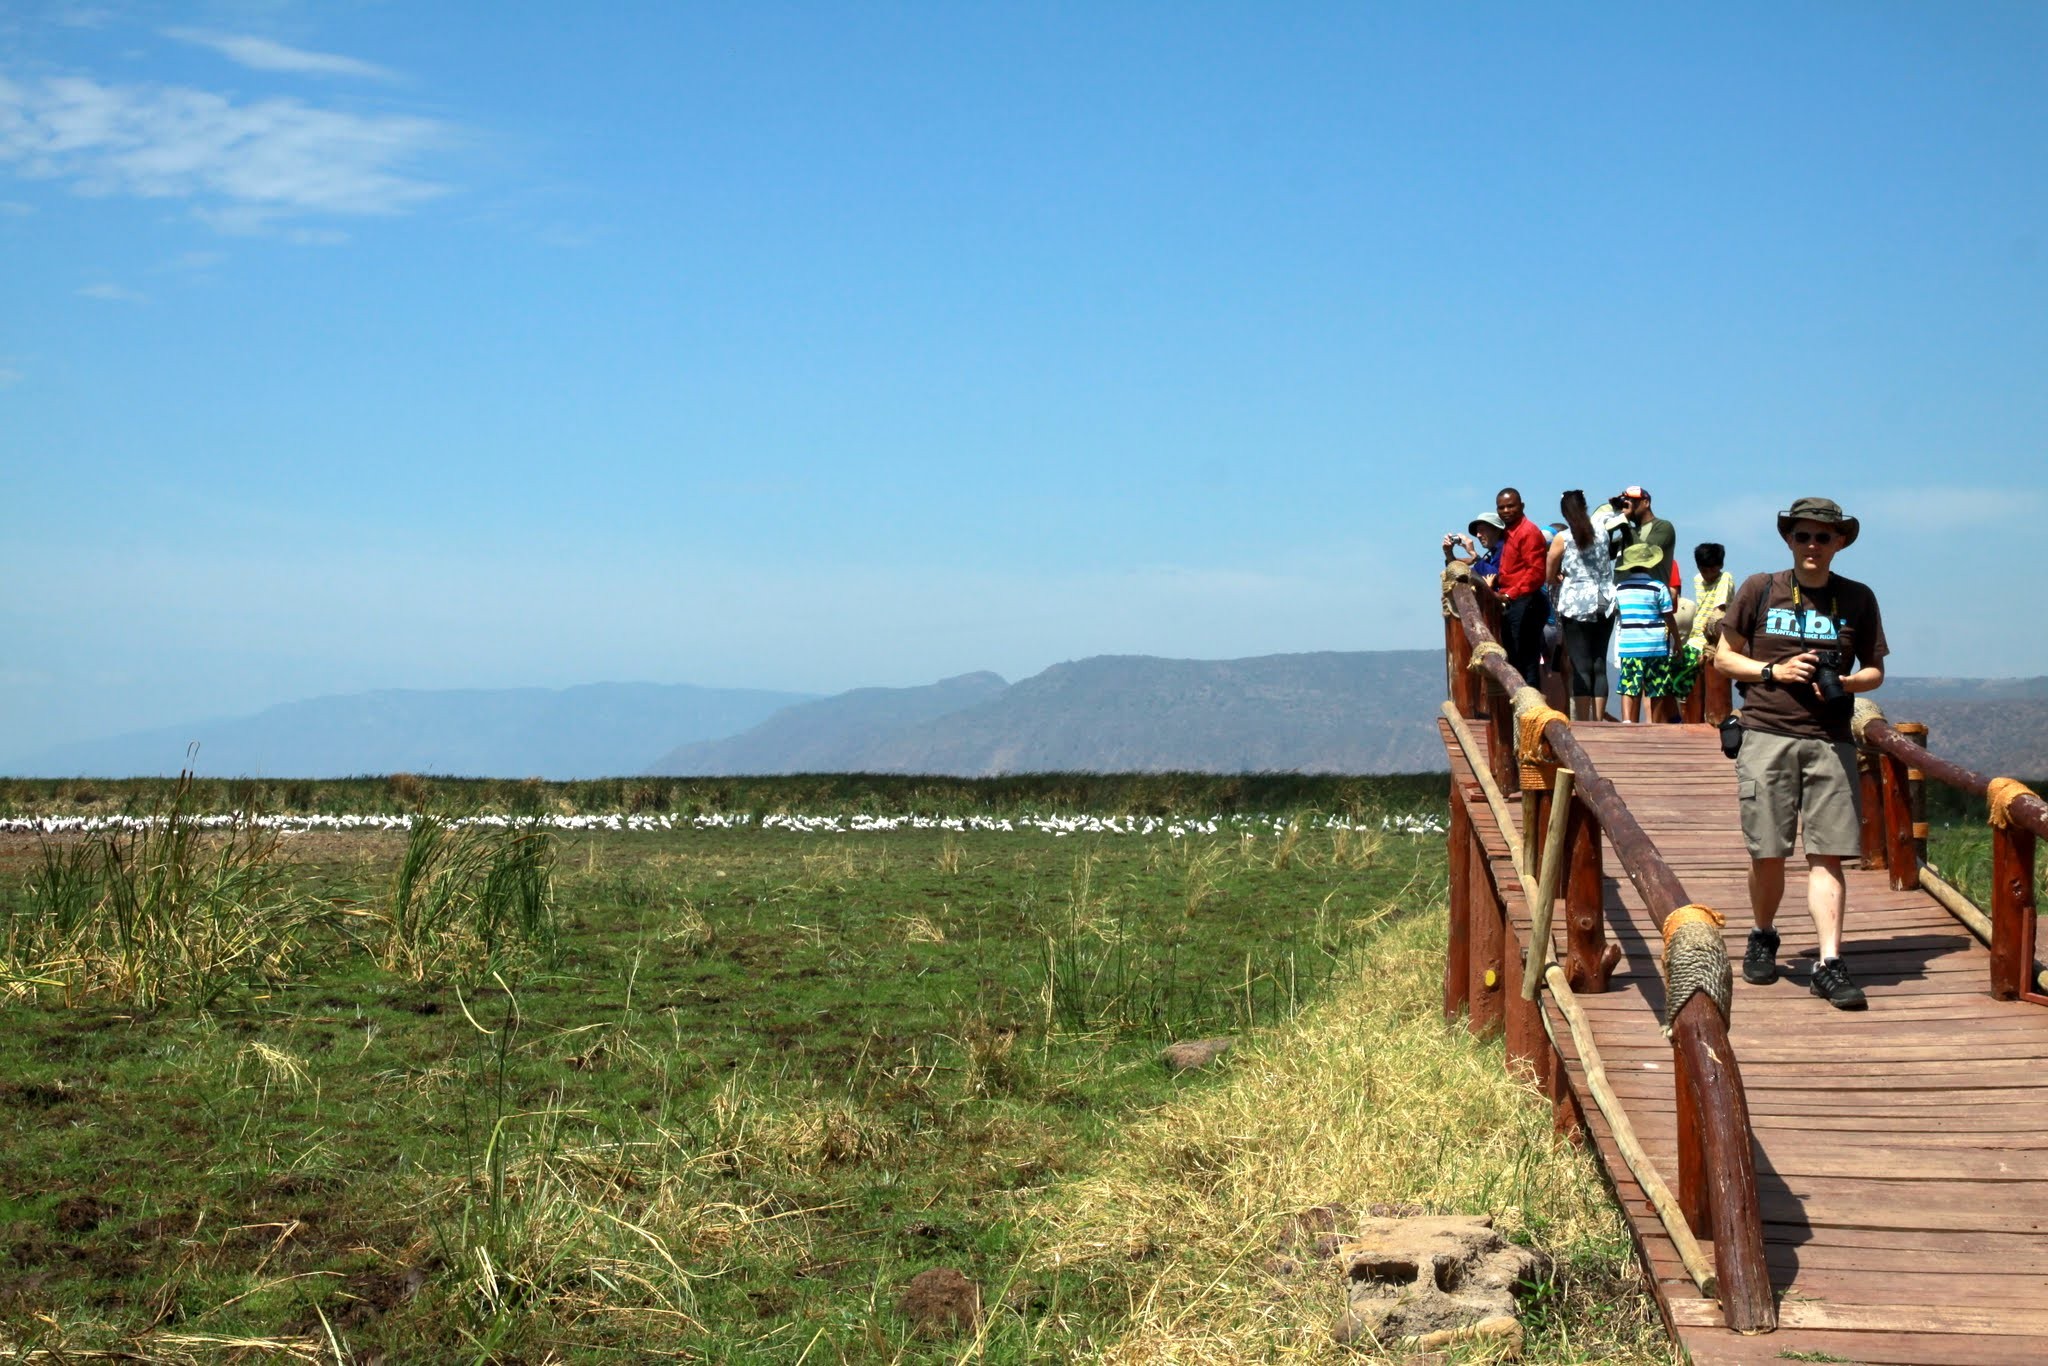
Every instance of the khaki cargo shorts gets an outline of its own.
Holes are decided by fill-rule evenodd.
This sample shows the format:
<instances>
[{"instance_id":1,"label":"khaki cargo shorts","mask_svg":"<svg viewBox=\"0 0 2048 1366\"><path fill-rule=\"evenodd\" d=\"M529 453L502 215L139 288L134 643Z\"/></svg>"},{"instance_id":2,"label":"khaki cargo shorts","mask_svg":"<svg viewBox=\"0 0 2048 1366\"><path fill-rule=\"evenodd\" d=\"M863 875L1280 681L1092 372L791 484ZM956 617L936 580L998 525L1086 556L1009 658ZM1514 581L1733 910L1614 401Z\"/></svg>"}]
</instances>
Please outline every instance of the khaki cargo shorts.
<instances>
[{"instance_id":1,"label":"khaki cargo shorts","mask_svg":"<svg viewBox=\"0 0 2048 1366\"><path fill-rule=\"evenodd\" d=\"M1742 828L1751 858L1785 858L1792 853L1796 826L1802 826L1806 855L1853 857L1861 854L1859 791L1855 744L1746 729L1736 763Z\"/></svg>"}]
</instances>

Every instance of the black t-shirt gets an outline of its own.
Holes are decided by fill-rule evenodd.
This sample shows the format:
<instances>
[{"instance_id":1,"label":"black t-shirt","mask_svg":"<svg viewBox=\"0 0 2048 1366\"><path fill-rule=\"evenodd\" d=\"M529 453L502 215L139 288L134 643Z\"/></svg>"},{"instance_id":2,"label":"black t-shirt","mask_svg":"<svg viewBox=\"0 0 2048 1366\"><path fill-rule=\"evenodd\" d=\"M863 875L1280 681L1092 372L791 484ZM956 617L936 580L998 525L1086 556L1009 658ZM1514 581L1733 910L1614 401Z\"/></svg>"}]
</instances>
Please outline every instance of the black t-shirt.
<instances>
[{"instance_id":1,"label":"black t-shirt","mask_svg":"<svg viewBox=\"0 0 2048 1366\"><path fill-rule=\"evenodd\" d=\"M1810 650L1838 652L1843 658L1839 672L1845 675L1888 655L1877 599L1866 585L1834 574L1819 590L1798 586L1793 571L1751 575L1736 591L1724 619L1724 631L1740 635L1747 643L1746 654L1760 663L1779 664ZM1749 684L1740 716L1744 728L1783 734L1850 741L1851 699L1829 705L1810 683Z\"/></svg>"}]
</instances>

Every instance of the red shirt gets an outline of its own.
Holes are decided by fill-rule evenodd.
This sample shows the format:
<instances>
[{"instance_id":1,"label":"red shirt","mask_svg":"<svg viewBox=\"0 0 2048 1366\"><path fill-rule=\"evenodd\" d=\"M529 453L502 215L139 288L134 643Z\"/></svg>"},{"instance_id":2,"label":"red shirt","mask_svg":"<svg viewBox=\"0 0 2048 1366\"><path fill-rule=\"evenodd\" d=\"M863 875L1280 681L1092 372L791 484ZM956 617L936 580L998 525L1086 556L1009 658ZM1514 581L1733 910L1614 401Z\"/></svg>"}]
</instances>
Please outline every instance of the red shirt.
<instances>
[{"instance_id":1,"label":"red shirt","mask_svg":"<svg viewBox=\"0 0 2048 1366\"><path fill-rule=\"evenodd\" d=\"M1545 579L1548 544L1543 531L1525 514L1506 534L1501 550L1496 591L1505 599L1519 598L1540 589Z\"/></svg>"}]
</instances>

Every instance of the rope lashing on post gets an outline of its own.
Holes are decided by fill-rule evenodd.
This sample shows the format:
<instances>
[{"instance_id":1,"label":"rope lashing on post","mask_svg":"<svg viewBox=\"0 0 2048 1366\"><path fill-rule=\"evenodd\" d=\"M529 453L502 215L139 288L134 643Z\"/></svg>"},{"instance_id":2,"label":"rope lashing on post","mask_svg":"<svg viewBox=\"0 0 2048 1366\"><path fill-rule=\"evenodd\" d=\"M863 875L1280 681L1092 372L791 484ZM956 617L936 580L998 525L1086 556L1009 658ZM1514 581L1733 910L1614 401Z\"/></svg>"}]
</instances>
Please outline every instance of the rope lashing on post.
<instances>
[{"instance_id":1,"label":"rope lashing on post","mask_svg":"<svg viewBox=\"0 0 2048 1366\"><path fill-rule=\"evenodd\" d=\"M1885 717L1878 705L1866 697L1857 697L1854 701L1851 720L1851 726L1853 737L1859 745L1867 744L1865 733L1867 725L1873 721L1884 721Z\"/></svg>"},{"instance_id":2,"label":"rope lashing on post","mask_svg":"<svg viewBox=\"0 0 2048 1366\"><path fill-rule=\"evenodd\" d=\"M1473 581L1469 562L1453 560L1447 563L1441 577L1441 610L1446 619L1456 619L1459 615L1452 601L1452 589L1461 584L1469 586Z\"/></svg>"},{"instance_id":3,"label":"rope lashing on post","mask_svg":"<svg viewBox=\"0 0 2048 1366\"><path fill-rule=\"evenodd\" d=\"M1990 826L2001 829L2008 828L2010 821L2010 805L2018 797L2035 795L2025 783L2008 777L1994 777L1989 780L1987 792Z\"/></svg>"},{"instance_id":4,"label":"rope lashing on post","mask_svg":"<svg viewBox=\"0 0 2048 1366\"><path fill-rule=\"evenodd\" d=\"M1551 771L1559 762L1545 735L1545 728L1553 720L1570 724L1565 714L1550 707L1544 695L1536 689L1525 685L1514 692L1512 702L1517 731L1517 755L1520 762L1521 783L1524 790L1547 790L1552 786Z\"/></svg>"},{"instance_id":5,"label":"rope lashing on post","mask_svg":"<svg viewBox=\"0 0 2048 1366\"><path fill-rule=\"evenodd\" d=\"M1732 971L1722 934L1726 919L1719 913L1698 903L1674 909L1661 926L1665 943L1662 963L1667 998L1662 1020L1664 1036L1669 1038L1679 1012L1694 994L1705 993L1715 1004L1725 1022L1729 1019L1732 997Z\"/></svg>"},{"instance_id":6,"label":"rope lashing on post","mask_svg":"<svg viewBox=\"0 0 2048 1366\"><path fill-rule=\"evenodd\" d=\"M1488 641L1475 646L1467 666L1469 670L1478 671L1482 669L1487 658L1507 658L1506 649L1497 642Z\"/></svg>"}]
</instances>

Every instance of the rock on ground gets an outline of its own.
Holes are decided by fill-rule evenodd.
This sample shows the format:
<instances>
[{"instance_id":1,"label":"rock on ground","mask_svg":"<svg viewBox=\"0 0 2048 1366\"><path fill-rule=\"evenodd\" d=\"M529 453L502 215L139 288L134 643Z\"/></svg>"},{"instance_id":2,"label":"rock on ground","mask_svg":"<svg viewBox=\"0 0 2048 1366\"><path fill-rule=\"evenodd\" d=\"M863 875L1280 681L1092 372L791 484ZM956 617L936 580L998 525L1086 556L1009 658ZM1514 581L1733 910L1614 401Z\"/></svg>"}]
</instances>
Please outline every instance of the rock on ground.
<instances>
[{"instance_id":1,"label":"rock on ground","mask_svg":"<svg viewBox=\"0 0 2048 1366\"><path fill-rule=\"evenodd\" d=\"M1472 1339L1492 1338L1519 1349L1522 1331L1517 1319L1516 1286L1540 1274L1543 1260L1533 1251L1504 1242L1486 1215L1367 1219L1357 1234L1341 1240L1338 1252L1350 1281L1349 1306L1334 1330L1340 1343L1411 1341L1425 1351Z\"/></svg>"},{"instance_id":2,"label":"rock on ground","mask_svg":"<svg viewBox=\"0 0 2048 1366\"><path fill-rule=\"evenodd\" d=\"M1235 1041L1231 1036L1177 1042L1168 1046L1161 1058L1170 1071L1180 1071L1207 1066L1231 1048Z\"/></svg>"}]
</instances>

